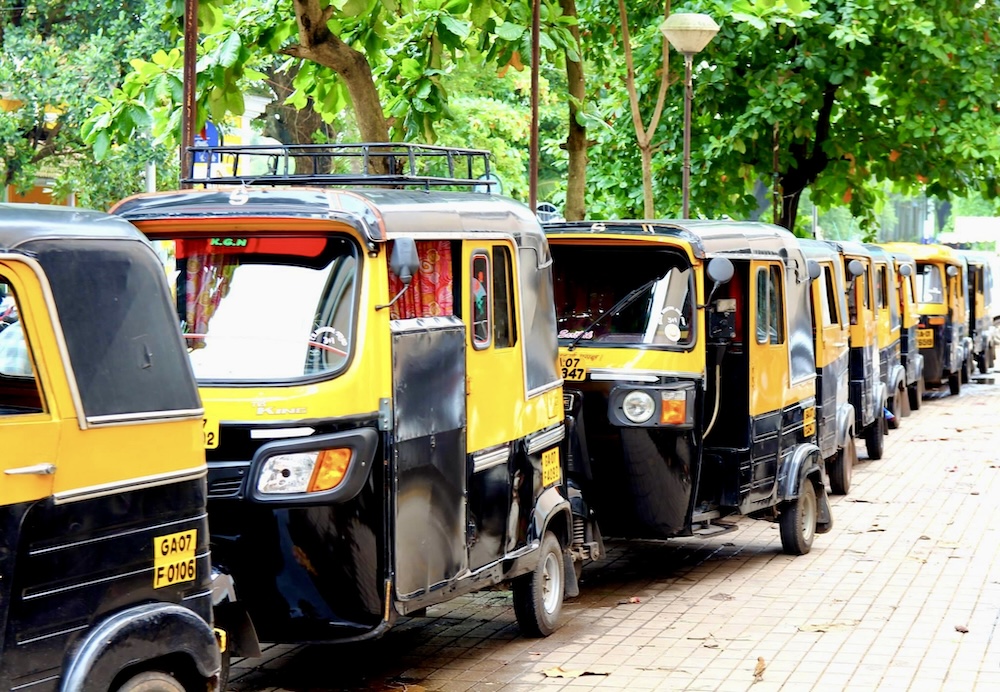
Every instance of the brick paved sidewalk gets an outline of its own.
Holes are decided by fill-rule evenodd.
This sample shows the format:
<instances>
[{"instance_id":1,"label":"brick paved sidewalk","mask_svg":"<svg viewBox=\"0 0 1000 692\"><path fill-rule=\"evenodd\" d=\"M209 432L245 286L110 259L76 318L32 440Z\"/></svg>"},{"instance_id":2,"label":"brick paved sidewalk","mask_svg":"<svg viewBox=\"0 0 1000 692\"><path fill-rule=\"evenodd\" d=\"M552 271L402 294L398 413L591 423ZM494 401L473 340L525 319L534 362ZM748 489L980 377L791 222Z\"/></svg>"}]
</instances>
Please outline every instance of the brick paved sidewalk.
<instances>
[{"instance_id":1,"label":"brick paved sidewalk","mask_svg":"<svg viewBox=\"0 0 1000 692\"><path fill-rule=\"evenodd\" d=\"M239 692L347 690L434 692L561 690L861 690L1000 690L1000 565L996 562L1000 539L1000 385L967 385L958 398L934 394L886 438L886 458L856 467L850 496L833 498L835 526L831 533L817 537L811 554L794 558L781 553L777 524L743 519L734 531L712 538L612 545L610 559L585 568L580 597L564 605L564 627L545 640L522 639L515 622L509 591L487 591L428 609L428 617L401 622L383 641L348 647L271 646L262 658L236 662L230 688ZM759 656L767 663L761 682L755 682L753 672ZM579 678L548 677L560 667Z\"/></svg>"}]
</instances>

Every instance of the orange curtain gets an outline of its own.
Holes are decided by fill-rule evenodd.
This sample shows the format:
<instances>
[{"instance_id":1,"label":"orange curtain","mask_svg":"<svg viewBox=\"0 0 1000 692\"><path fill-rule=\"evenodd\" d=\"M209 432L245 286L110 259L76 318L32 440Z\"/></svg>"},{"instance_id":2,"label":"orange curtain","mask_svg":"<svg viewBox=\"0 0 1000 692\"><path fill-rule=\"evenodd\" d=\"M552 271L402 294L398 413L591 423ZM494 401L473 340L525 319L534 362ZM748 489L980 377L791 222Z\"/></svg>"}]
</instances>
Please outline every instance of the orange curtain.
<instances>
[{"instance_id":1,"label":"orange curtain","mask_svg":"<svg viewBox=\"0 0 1000 692\"><path fill-rule=\"evenodd\" d=\"M420 241L416 243L420 266L408 289L390 309L390 319L405 319L421 317L454 315L454 302L451 243L445 239L434 241ZM389 269L390 298L398 294L404 285ZM391 243L386 252L387 263L392 251Z\"/></svg>"},{"instance_id":2,"label":"orange curtain","mask_svg":"<svg viewBox=\"0 0 1000 692\"><path fill-rule=\"evenodd\" d=\"M189 256L186 265L186 324L185 333L203 335L207 333L209 322L222 300L227 294L238 262L234 257L220 254L196 255ZM189 348L203 348L205 343L203 338L191 338L186 341Z\"/></svg>"}]
</instances>

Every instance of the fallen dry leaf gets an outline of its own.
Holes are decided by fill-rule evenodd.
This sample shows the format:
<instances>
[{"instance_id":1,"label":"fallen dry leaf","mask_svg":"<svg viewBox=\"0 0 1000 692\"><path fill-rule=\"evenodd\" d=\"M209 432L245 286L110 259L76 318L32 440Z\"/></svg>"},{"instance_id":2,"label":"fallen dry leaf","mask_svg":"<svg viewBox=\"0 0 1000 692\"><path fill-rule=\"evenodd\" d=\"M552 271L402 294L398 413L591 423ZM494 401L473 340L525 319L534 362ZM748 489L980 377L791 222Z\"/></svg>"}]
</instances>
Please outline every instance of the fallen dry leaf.
<instances>
[{"instance_id":1,"label":"fallen dry leaf","mask_svg":"<svg viewBox=\"0 0 1000 692\"><path fill-rule=\"evenodd\" d=\"M955 630L958 632L962 633L966 633L969 631L967 627L963 625L955 625Z\"/></svg>"},{"instance_id":2,"label":"fallen dry leaf","mask_svg":"<svg viewBox=\"0 0 1000 692\"><path fill-rule=\"evenodd\" d=\"M799 631L808 632L826 632L838 629L844 629L856 626L860 623L860 620L845 620L826 623L799 625L798 628Z\"/></svg>"},{"instance_id":3,"label":"fallen dry leaf","mask_svg":"<svg viewBox=\"0 0 1000 692\"><path fill-rule=\"evenodd\" d=\"M575 678L587 675L592 675L607 676L608 672L597 672L578 669L569 670L563 669L560 665L552 668L542 671L546 677L555 678Z\"/></svg>"},{"instance_id":4,"label":"fallen dry leaf","mask_svg":"<svg viewBox=\"0 0 1000 692\"><path fill-rule=\"evenodd\" d=\"M616 602L620 605L623 604L637 604L641 602L640 598L634 596L627 599L618 600L620 601Z\"/></svg>"},{"instance_id":5,"label":"fallen dry leaf","mask_svg":"<svg viewBox=\"0 0 1000 692\"><path fill-rule=\"evenodd\" d=\"M729 594L720 592L708 597L712 600L724 601L728 601L735 600L733 596Z\"/></svg>"}]
</instances>

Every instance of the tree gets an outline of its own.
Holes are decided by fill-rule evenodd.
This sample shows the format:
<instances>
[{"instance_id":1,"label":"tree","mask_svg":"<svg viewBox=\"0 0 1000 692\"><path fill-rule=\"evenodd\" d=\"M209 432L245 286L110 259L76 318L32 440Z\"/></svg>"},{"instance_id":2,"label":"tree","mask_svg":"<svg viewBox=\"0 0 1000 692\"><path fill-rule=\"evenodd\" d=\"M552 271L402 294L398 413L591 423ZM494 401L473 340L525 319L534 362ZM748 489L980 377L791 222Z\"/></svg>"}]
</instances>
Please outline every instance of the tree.
<instances>
[{"instance_id":1,"label":"tree","mask_svg":"<svg viewBox=\"0 0 1000 692\"><path fill-rule=\"evenodd\" d=\"M90 111L91 94L110 91L124 73L133 50L144 51L164 38L158 28L159 10L147 14L143 0L127 0L123 3L94 5L79 0L57 3L36 3L29 0L0 11L0 100L0 148L5 153L0 161L0 194L10 185L23 194L31 189L40 175L53 180L54 196L60 201L75 193L79 203L97 207L136 191L147 162L164 161L165 152L146 141L137 141L133 153L110 158L99 177L94 170L94 157L80 135L80 125Z\"/></svg>"},{"instance_id":2,"label":"tree","mask_svg":"<svg viewBox=\"0 0 1000 692\"><path fill-rule=\"evenodd\" d=\"M995 45L996 11L993 4L936 0L921 3L878 0L862 3L816 0L808 7L789 0L788 7L799 12L762 14L746 0L732 3L731 18L706 53L705 62L712 65L698 76L699 127L712 129L711 141L702 152L712 176L713 187L702 191L700 207L738 209L746 204L740 195L760 177L774 182L779 202L774 211L777 223L793 228L802 192L811 186L814 202L822 208L848 203L852 214L870 223L884 194L880 181L891 181L903 192L921 191L941 197L978 190L995 199L1000 192L998 169L1000 116L996 98L1000 85L1000 52ZM721 12L727 7L721 2L711 2L710 11Z\"/></svg>"}]
</instances>

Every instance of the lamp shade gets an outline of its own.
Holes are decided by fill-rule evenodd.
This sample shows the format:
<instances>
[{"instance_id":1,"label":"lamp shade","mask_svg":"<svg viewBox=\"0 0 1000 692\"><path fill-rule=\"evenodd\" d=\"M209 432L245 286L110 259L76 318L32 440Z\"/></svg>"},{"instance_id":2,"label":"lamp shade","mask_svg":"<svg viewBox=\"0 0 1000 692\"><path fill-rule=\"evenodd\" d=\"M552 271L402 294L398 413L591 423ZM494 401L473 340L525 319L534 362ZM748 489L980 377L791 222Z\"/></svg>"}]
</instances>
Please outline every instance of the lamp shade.
<instances>
[{"instance_id":1,"label":"lamp shade","mask_svg":"<svg viewBox=\"0 0 1000 692\"><path fill-rule=\"evenodd\" d=\"M699 52L709 43L719 30L719 26L709 15L694 13L671 13L661 25L660 30L676 51L685 54L694 54Z\"/></svg>"}]
</instances>

